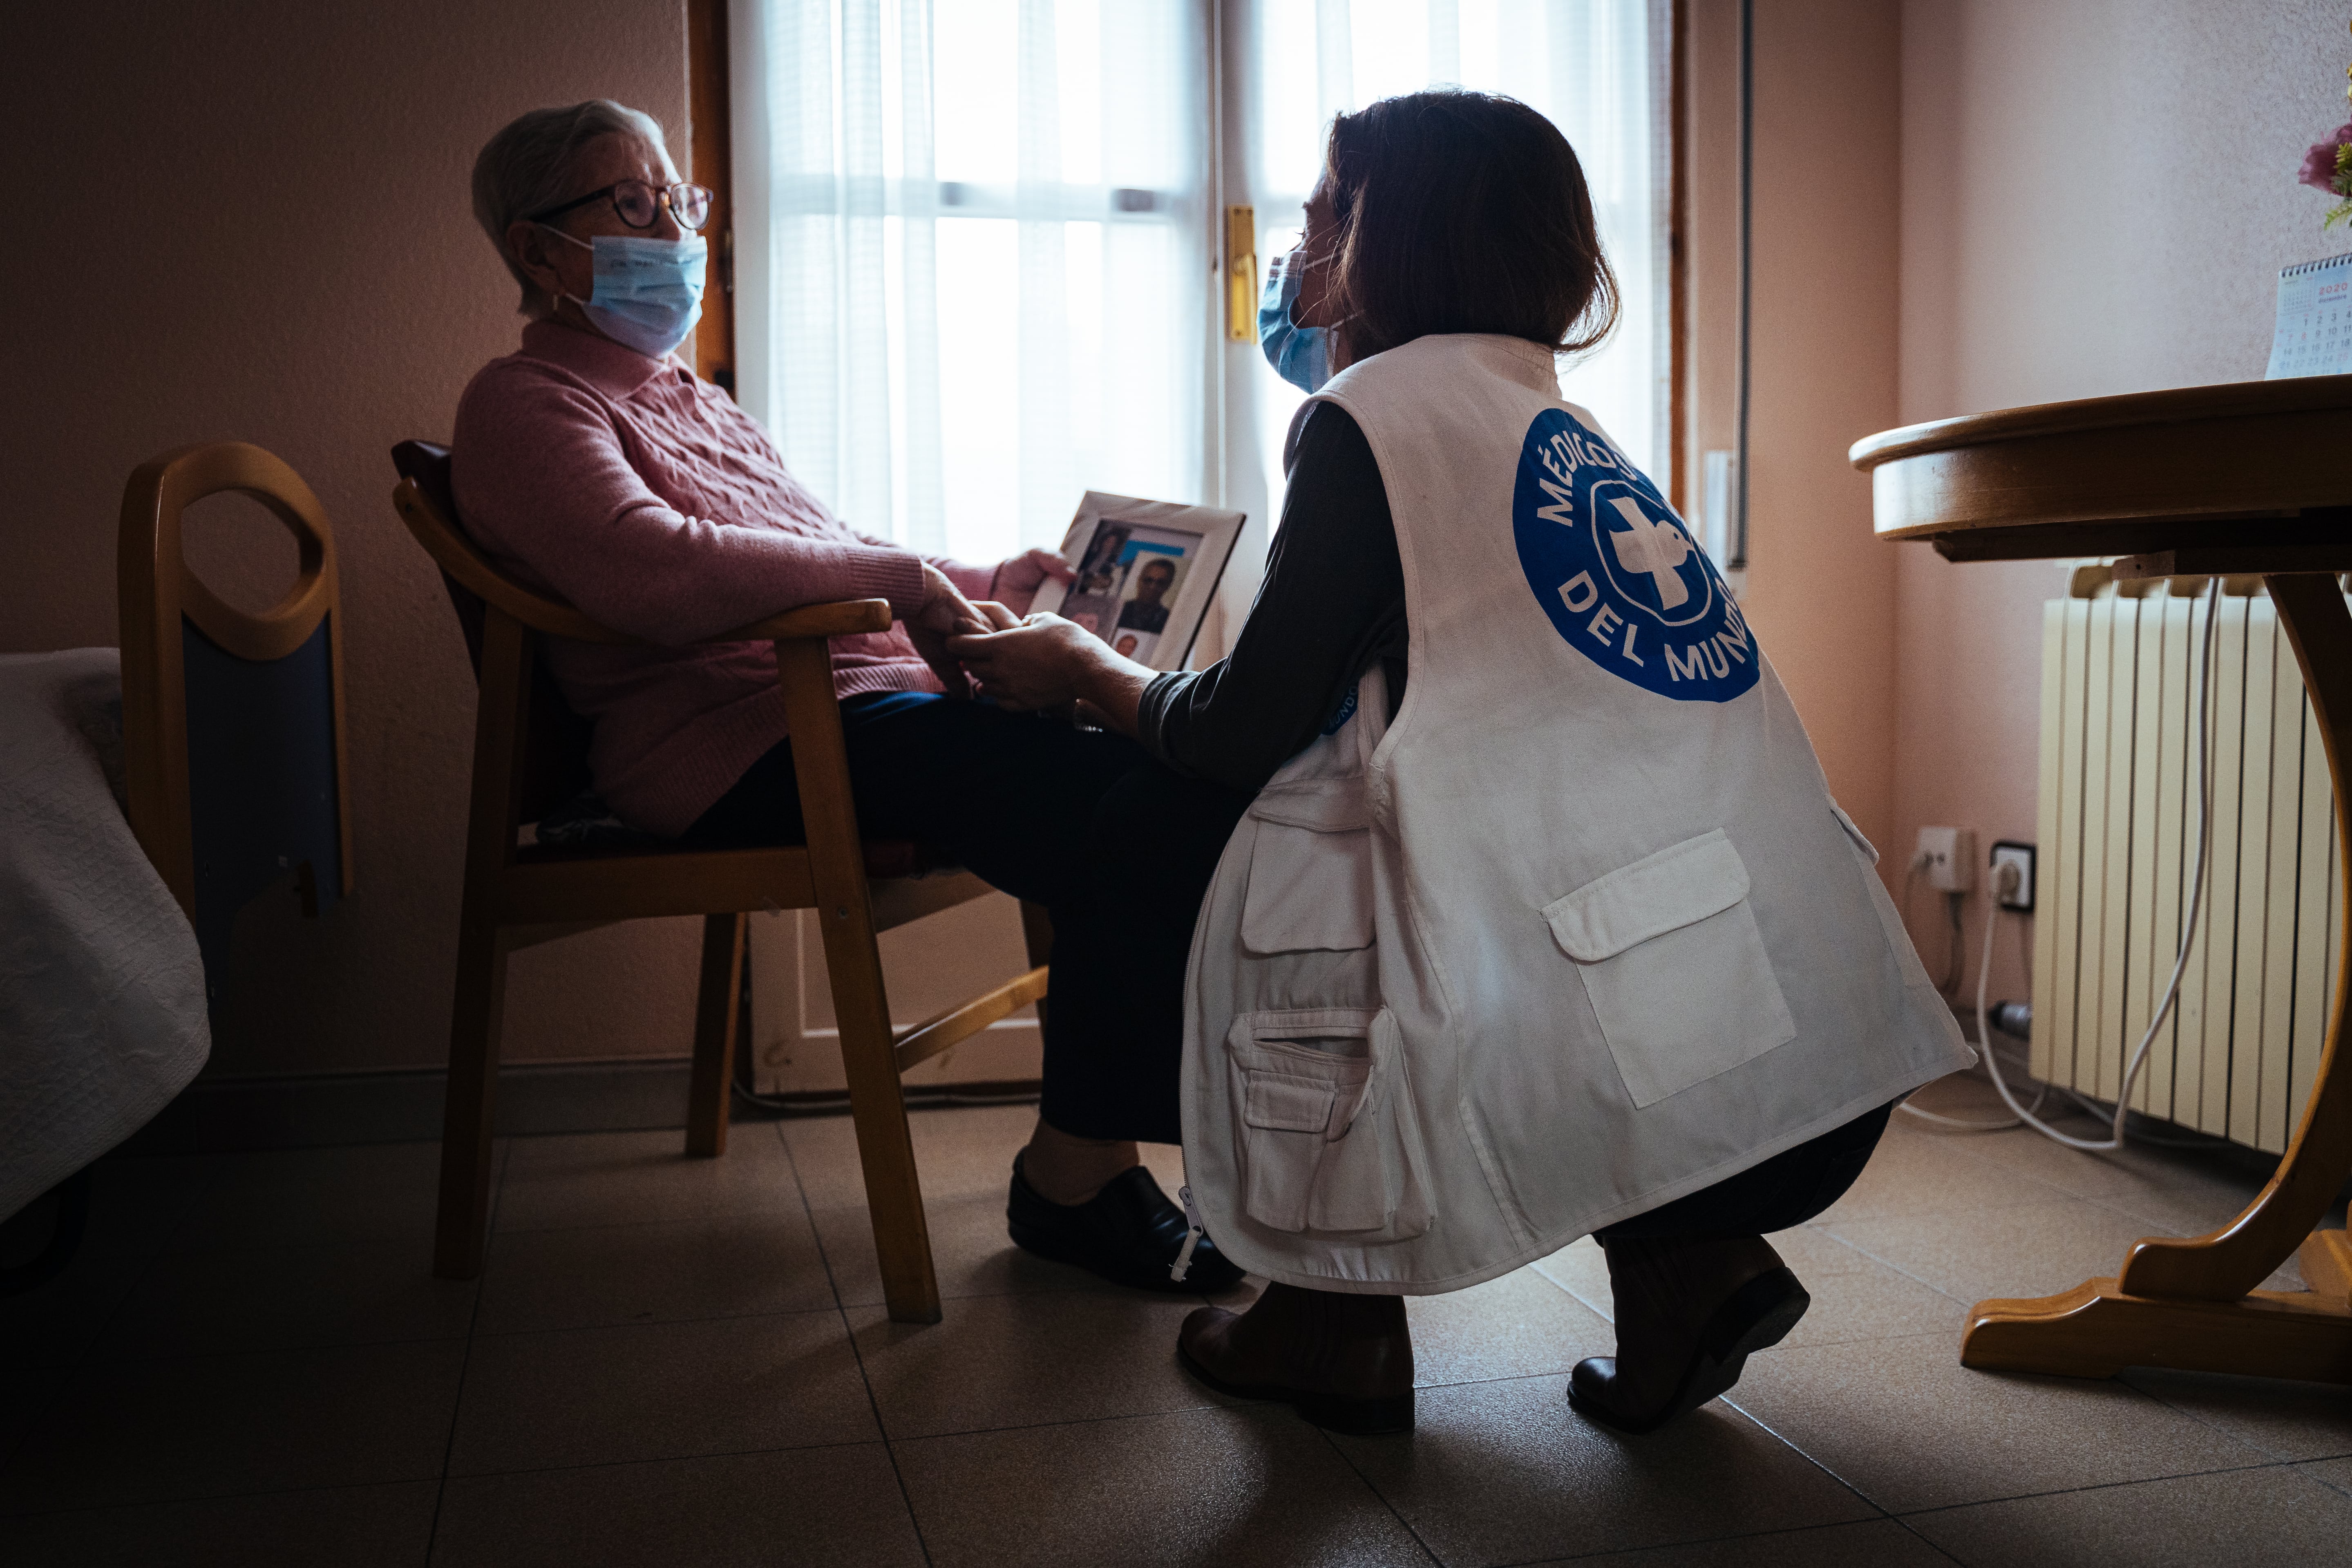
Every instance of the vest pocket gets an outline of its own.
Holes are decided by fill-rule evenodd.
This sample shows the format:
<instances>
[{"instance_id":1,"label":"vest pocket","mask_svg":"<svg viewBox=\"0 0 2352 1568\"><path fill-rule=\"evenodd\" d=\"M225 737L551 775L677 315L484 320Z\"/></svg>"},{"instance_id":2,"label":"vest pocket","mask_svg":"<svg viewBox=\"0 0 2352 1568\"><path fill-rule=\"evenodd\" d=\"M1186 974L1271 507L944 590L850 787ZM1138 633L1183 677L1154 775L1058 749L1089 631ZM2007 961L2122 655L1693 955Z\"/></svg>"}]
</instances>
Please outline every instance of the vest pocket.
<instances>
[{"instance_id":1,"label":"vest pocket","mask_svg":"<svg viewBox=\"0 0 2352 1568\"><path fill-rule=\"evenodd\" d=\"M1748 1061L1794 1037L1796 1031L1748 900L1750 881L1736 848L1719 829L1666 848L1584 886L1542 910L1559 945L1574 963L1627 1090L1636 1107L1645 1107Z\"/></svg>"},{"instance_id":2,"label":"vest pocket","mask_svg":"<svg viewBox=\"0 0 2352 1568\"><path fill-rule=\"evenodd\" d=\"M1396 1026L1385 1008L1278 1009L1239 1016L1229 1031L1230 1089L1241 1147L1244 1211L1252 1220L1279 1231L1345 1233L1363 1240L1398 1240L1420 1235L1430 1224L1423 1146L1412 1099L1402 1080Z\"/></svg>"},{"instance_id":3,"label":"vest pocket","mask_svg":"<svg viewBox=\"0 0 2352 1568\"><path fill-rule=\"evenodd\" d=\"M1248 808L1255 827L1240 934L1244 950L1256 955L1304 951L1350 951L1370 946L1373 940L1373 882L1369 805L1361 774L1311 779L1268 786Z\"/></svg>"}]
</instances>

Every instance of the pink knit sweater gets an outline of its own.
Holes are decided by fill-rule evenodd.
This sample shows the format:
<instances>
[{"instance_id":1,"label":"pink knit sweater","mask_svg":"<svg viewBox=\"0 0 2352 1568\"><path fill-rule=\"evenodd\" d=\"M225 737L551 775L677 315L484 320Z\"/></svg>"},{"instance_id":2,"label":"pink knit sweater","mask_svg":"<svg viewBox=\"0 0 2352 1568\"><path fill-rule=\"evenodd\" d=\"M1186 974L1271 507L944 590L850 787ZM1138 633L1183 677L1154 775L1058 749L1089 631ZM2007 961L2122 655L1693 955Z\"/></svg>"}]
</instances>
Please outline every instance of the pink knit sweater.
<instances>
[{"instance_id":1,"label":"pink knit sweater","mask_svg":"<svg viewBox=\"0 0 2352 1568\"><path fill-rule=\"evenodd\" d=\"M599 336L542 321L525 328L521 352L488 363L466 389L457 416L452 464L456 500L468 535L515 577L655 647L619 647L550 638L548 664L572 706L594 723L590 762L596 789L622 819L661 835L683 833L787 731L771 643L687 646L733 626L805 604L880 596L902 617L922 599L921 556L847 528L792 478L766 433L723 394L671 361L655 362ZM836 694L941 689L898 624L887 633L836 638L832 644ZM934 562L973 597L992 593L992 570Z\"/></svg>"}]
</instances>

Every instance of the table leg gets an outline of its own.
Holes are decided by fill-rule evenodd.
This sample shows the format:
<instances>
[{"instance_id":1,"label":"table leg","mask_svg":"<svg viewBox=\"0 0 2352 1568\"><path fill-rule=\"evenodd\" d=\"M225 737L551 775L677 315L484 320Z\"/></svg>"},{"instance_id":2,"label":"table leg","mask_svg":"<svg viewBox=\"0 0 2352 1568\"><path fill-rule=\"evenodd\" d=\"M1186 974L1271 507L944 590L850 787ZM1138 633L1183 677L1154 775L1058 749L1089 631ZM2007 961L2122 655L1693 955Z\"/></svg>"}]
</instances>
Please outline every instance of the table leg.
<instances>
[{"instance_id":1,"label":"table leg","mask_svg":"<svg viewBox=\"0 0 2352 1568\"><path fill-rule=\"evenodd\" d=\"M2299 661L2328 757L2344 874L2346 963L2333 1007L2327 1043L2305 1113L2274 1176L2242 1213L2221 1230L2195 1238L2148 1237L2136 1243L2118 1278L2095 1279L2058 1297L1979 1301L1963 1337L1962 1362L1972 1367L2105 1378L2135 1363L2352 1384L2352 1252L2342 1233L2313 1231L2352 1169L2352 1065L2347 1048L2347 986L2352 986L2352 803L2345 785L2352 757L2352 617L2334 574L2269 575L2266 583ZM2254 1288L2291 1255L2299 1255L2307 1290L2273 1293Z\"/></svg>"}]
</instances>

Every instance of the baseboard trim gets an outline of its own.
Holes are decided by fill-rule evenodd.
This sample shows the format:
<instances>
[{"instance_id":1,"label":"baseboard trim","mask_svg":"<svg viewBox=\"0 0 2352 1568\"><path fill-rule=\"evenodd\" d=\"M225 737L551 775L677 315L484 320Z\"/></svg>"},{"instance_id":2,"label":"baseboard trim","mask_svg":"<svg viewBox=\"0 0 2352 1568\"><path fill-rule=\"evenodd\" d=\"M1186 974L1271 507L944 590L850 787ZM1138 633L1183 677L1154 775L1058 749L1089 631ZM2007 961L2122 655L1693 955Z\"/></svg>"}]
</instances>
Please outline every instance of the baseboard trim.
<instances>
[{"instance_id":1,"label":"baseboard trim","mask_svg":"<svg viewBox=\"0 0 2352 1568\"><path fill-rule=\"evenodd\" d=\"M437 1068L325 1074L260 1075L199 1079L118 1151L130 1155L201 1153L434 1140L441 1136L446 1073ZM496 1130L499 1135L681 1127L684 1120L690 1062L681 1058L509 1065L499 1071Z\"/></svg>"},{"instance_id":2,"label":"baseboard trim","mask_svg":"<svg viewBox=\"0 0 2352 1568\"><path fill-rule=\"evenodd\" d=\"M122 1155L188 1154L436 1140L441 1136L446 1073L436 1068L326 1074L257 1075L199 1079L116 1151ZM683 1128L691 1061L682 1057L507 1065L499 1071L496 1131L500 1136ZM1014 1099L1036 1093L1039 1084L1024 1080L909 1089L909 1107L946 1104L959 1097ZM737 1104L738 1119L761 1120L776 1115L846 1114L846 1099L831 1092L763 1096L780 1108L775 1112Z\"/></svg>"}]
</instances>

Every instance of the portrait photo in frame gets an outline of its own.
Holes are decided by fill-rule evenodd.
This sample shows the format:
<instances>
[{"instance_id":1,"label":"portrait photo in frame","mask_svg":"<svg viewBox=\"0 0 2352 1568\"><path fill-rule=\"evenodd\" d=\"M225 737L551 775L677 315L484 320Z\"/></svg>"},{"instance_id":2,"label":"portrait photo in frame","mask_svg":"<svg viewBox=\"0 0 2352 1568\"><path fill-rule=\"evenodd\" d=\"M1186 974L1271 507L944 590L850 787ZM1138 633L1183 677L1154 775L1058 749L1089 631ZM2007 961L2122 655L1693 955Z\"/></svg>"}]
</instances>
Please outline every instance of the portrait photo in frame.
<instances>
[{"instance_id":1,"label":"portrait photo in frame","mask_svg":"<svg viewBox=\"0 0 2352 1568\"><path fill-rule=\"evenodd\" d=\"M1182 669L1190 657L1245 517L1235 511L1089 491L1086 493L1060 551L1077 576L1071 583L1048 582L1040 588L1031 607L1067 617L1138 662L1160 670Z\"/></svg>"}]
</instances>

